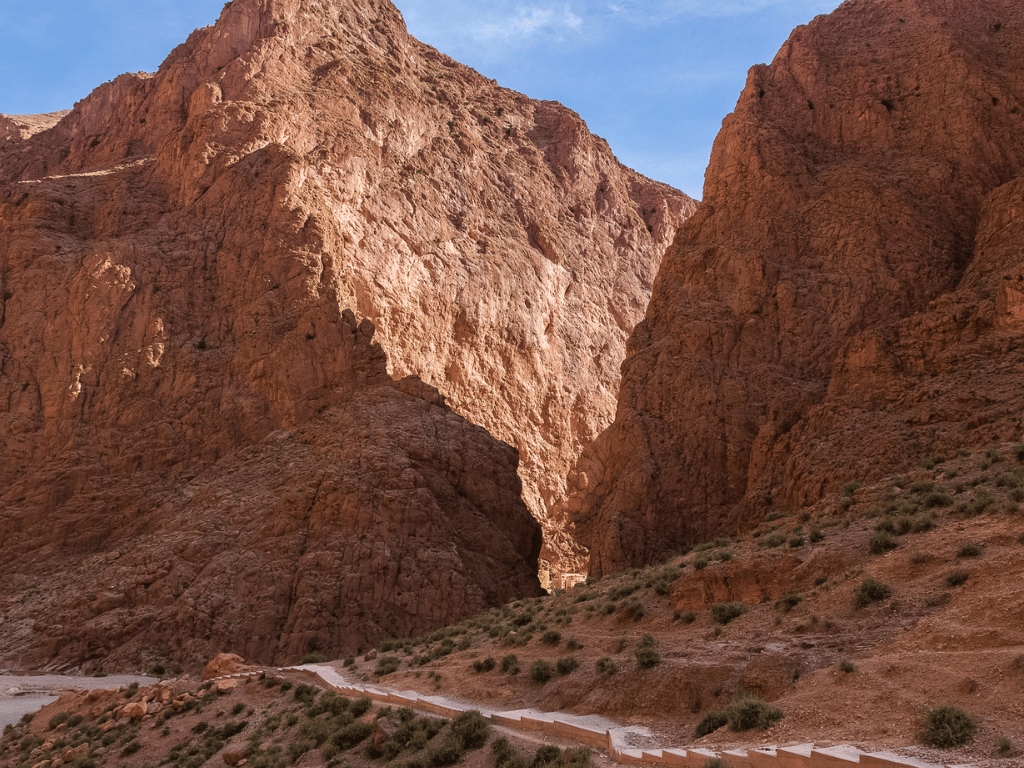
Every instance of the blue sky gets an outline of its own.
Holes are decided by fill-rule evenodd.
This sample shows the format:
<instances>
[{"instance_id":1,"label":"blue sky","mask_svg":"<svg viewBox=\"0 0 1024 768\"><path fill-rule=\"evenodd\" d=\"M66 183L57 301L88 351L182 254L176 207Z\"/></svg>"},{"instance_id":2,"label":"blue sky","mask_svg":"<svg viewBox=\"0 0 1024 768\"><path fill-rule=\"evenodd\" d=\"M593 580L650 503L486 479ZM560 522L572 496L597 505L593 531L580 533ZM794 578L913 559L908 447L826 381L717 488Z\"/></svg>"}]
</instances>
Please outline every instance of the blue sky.
<instances>
[{"instance_id":1,"label":"blue sky","mask_svg":"<svg viewBox=\"0 0 1024 768\"><path fill-rule=\"evenodd\" d=\"M396 0L413 35L504 85L534 98L558 100L579 113L593 132L607 139L620 160L652 178L669 183L697 198L701 197L704 170L723 117L733 109L750 65L769 62L794 27L838 6L839 0L626 0L543 2L531 0ZM152 71L195 28L215 22L224 0L0 0L0 113L29 114L67 109L98 85L126 71Z\"/></svg>"}]
</instances>

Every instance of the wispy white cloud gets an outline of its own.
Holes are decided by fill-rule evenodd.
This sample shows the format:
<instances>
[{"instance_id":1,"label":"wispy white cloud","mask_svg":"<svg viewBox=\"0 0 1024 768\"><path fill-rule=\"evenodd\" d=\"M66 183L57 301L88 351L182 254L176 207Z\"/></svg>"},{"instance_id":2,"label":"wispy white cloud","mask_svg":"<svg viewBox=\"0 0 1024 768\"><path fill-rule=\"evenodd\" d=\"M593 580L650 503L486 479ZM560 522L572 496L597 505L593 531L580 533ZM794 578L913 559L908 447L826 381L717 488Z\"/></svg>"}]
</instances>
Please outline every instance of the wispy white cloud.
<instances>
[{"instance_id":1,"label":"wispy white cloud","mask_svg":"<svg viewBox=\"0 0 1024 768\"><path fill-rule=\"evenodd\" d=\"M579 31L583 24L583 19L572 11L568 5L559 10L534 7L517 7L509 13L495 13L467 28L470 38L483 42L499 39L520 39L547 34L559 34L569 31Z\"/></svg>"},{"instance_id":2,"label":"wispy white cloud","mask_svg":"<svg viewBox=\"0 0 1024 768\"><path fill-rule=\"evenodd\" d=\"M545 4L506 0L396 0L396 4L406 17L412 31L454 55L469 48L496 57L518 51L520 46L572 41L589 42L613 38L624 26L639 29L682 19L719 18L750 16L772 8L803 11L809 15L834 9L840 0L669 0L569 0L563 3Z\"/></svg>"}]
</instances>

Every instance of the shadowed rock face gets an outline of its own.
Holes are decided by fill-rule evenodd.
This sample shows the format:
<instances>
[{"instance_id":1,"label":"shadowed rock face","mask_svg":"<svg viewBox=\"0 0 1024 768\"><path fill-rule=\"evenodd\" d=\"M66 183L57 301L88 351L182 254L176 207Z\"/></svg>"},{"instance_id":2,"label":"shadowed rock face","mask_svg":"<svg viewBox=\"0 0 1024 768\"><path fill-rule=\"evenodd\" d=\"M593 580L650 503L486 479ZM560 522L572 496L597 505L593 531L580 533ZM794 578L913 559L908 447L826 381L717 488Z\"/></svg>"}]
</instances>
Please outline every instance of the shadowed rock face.
<instances>
[{"instance_id":1,"label":"shadowed rock face","mask_svg":"<svg viewBox=\"0 0 1024 768\"><path fill-rule=\"evenodd\" d=\"M386 1L234 1L214 27L197 31L153 74L125 75L99 88L49 130L49 120L4 120L0 160L0 574L5 599L25 600L4 614L3 657L79 664L112 653L112 663L162 654L190 663L217 650L235 650L252 659L289 659L314 637L329 651L394 632L419 632L512 596L533 593L534 529L514 502L514 456L441 409L428 386L415 387L432 405L387 383L414 374L441 391L454 410L519 448L525 502L545 521L550 556L578 568L583 558L559 519L546 514L564 494L564 477L579 451L610 423L627 332L643 314L659 254L694 205L686 196L625 169L571 111L507 91L407 36L399 13ZM388 356L358 353L356 318L369 318ZM346 436L340 445L312 445L329 434Z\"/></svg>"},{"instance_id":2,"label":"shadowed rock face","mask_svg":"<svg viewBox=\"0 0 1024 768\"><path fill-rule=\"evenodd\" d=\"M191 458L219 458L281 426L298 424L297 392L306 397L312 371L291 371L272 360L282 338L312 335L309 368L325 350L305 314L307 305L326 299L373 321L395 379L414 374L440 390L455 410L519 449L525 501L547 531L544 557L576 570L586 561L563 520L548 512L564 496L566 475L581 450L612 421L627 336L646 308L658 259L695 203L683 194L624 168L571 110L510 92L408 36L398 10L384 0L234 0L214 27L196 31L154 74L124 75L94 91L54 128L27 138L26 119L10 121L0 153L0 246L5 290L1 398L10 398L18 443L4 459L13 473L49 460L75 433L75 445L102 445L104 472L126 464L130 470L192 472ZM120 431L142 421L152 424L142 445L126 446ZM181 403L185 389L202 395L204 412L187 410L163 422ZM226 385L225 366L245 386Z\"/></svg>"},{"instance_id":3,"label":"shadowed rock face","mask_svg":"<svg viewBox=\"0 0 1024 768\"><path fill-rule=\"evenodd\" d=\"M1015 53L1024 41L1024 12L1019 3L922 0L902 3L856 0L794 32L770 66L754 66L734 111L716 141L700 211L683 226L660 269L647 316L631 336L615 424L584 454L571 481L575 492L567 507L591 553L592 573L649 562L677 548L756 522L768 507L809 505L850 479L867 480L917 463L924 457L1020 435L1022 351L1021 170L1024 159L1024 63Z\"/></svg>"},{"instance_id":4,"label":"shadowed rock face","mask_svg":"<svg viewBox=\"0 0 1024 768\"><path fill-rule=\"evenodd\" d=\"M34 515L28 497L5 517L0 582L16 604L7 604L0 651L6 662L30 668L44 664L119 668L172 661L195 669L224 647L238 650L248 658L280 663L300 658L311 648L339 652L386 636L419 634L519 596L540 594L536 571L542 532L521 500L516 451L447 409L437 391L414 378L392 383L368 320L357 326L351 311L331 317L329 305L314 321L319 339L333 348L334 360L311 359L286 341L275 351L284 367L300 377L303 365L323 362L332 369L316 397L299 403L316 409L292 428L283 428L194 470L195 478L166 479L159 471L141 468L128 476L86 463L89 450L65 450L62 465L51 464L31 476L43 491L80 484L44 514ZM124 445L138 445L138 436L128 435Z\"/></svg>"}]
</instances>

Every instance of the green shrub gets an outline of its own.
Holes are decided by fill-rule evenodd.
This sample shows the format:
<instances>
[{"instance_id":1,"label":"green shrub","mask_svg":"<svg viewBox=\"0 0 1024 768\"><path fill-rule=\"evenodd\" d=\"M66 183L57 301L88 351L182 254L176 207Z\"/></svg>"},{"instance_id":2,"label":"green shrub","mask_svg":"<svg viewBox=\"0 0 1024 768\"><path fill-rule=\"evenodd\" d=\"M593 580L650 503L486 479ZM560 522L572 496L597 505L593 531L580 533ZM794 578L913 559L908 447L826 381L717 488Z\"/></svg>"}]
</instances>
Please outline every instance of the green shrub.
<instances>
[{"instance_id":1,"label":"green shrub","mask_svg":"<svg viewBox=\"0 0 1024 768\"><path fill-rule=\"evenodd\" d=\"M706 568L711 562L709 557L705 555L701 555L694 558L693 564L694 570L702 570Z\"/></svg>"},{"instance_id":2,"label":"green shrub","mask_svg":"<svg viewBox=\"0 0 1024 768\"><path fill-rule=\"evenodd\" d=\"M549 681L553 675L553 667L549 662L542 660L536 660L531 667L530 674L533 681L539 684L543 684Z\"/></svg>"},{"instance_id":3,"label":"green shrub","mask_svg":"<svg viewBox=\"0 0 1024 768\"><path fill-rule=\"evenodd\" d=\"M547 645L556 646L561 642L561 635L558 631L552 630L547 630L541 637L541 642Z\"/></svg>"},{"instance_id":4,"label":"green shrub","mask_svg":"<svg viewBox=\"0 0 1024 768\"><path fill-rule=\"evenodd\" d=\"M794 548L802 547L805 543L805 537L800 534L794 534L789 537L788 542L789 547Z\"/></svg>"},{"instance_id":5,"label":"green shrub","mask_svg":"<svg viewBox=\"0 0 1024 768\"><path fill-rule=\"evenodd\" d=\"M381 677L396 672L401 665L401 660L393 656L380 656L374 673L376 677Z\"/></svg>"},{"instance_id":6,"label":"green shrub","mask_svg":"<svg viewBox=\"0 0 1024 768\"><path fill-rule=\"evenodd\" d=\"M332 739L332 743L340 750L347 750L356 746L372 734L374 728L371 724L359 721L356 721L341 728L335 733Z\"/></svg>"},{"instance_id":7,"label":"green shrub","mask_svg":"<svg viewBox=\"0 0 1024 768\"><path fill-rule=\"evenodd\" d=\"M541 768L541 766L562 766L562 751L557 746L551 745L543 745L537 750L531 763L531 768Z\"/></svg>"},{"instance_id":8,"label":"green shrub","mask_svg":"<svg viewBox=\"0 0 1024 768\"><path fill-rule=\"evenodd\" d=\"M676 611L673 618L677 621L681 621L686 624L692 624L696 619L696 613L693 611L686 611L684 612Z\"/></svg>"},{"instance_id":9,"label":"green shrub","mask_svg":"<svg viewBox=\"0 0 1024 768\"><path fill-rule=\"evenodd\" d=\"M956 707L944 706L929 710L925 716L922 728L922 738L926 745L944 749L958 747L968 743L973 739L976 729L976 724L966 713Z\"/></svg>"},{"instance_id":10,"label":"green shrub","mask_svg":"<svg viewBox=\"0 0 1024 768\"><path fill-rule=\"evenodd\" d=\"M476 709L460 713L453 721L450 732L461 741L465 749L474 750L483 747L486 743L490 736L490 727L486 719Z\"/></svg>"},{"instance_id":11,"label":"green shrub","mask_svg":"<svg viewBox=\"0 0 1024 768\"><path fill-rule=\"evenodd\" d=\"M925 495L922 501L923 505L927 508L949 507L953 502L952 497L947 493L943 491L934 491Z\"/></svg>"},{"instance_id":12,"label":"green shrub","mask_svg":"<svg viewBox=\"0 0 1024 768\"><path fill-rule=\"evenodd\" d=\"M129 756L141 750L143 745L138 739L134 739L123 747L120 754L124 756Z\"/></svg>"},{"instance_id":13,"label":"green shrub","mask_svg":"<svg viewBox=\"0 0 1024 768\"><path fill-rule=\"evenodd\" d=\"M480 673L490 671L496 667L496 663L493 657L488 657L482 660L477 660L473 662L472 667L476 672Z\"/></svg>"},{"instance_id":14,"label":"green shrub","mask_svg":"<svg viewBox=\"0 0 1024 768\"><path fill-rule=\"evenodd\" d=\"M968 580L970 575L969 572L959 570L948 573L945 580L948 587L957 587L963 585Z\"/></svg>"},{"instance_id":15,"label":"green shrub","mask_svg":"<svg viewBox=\"0 0 1024 768\"><path fill-rule=\"evenodd\" d=\"M701 768L732 768L731 764L720 758L709 758L702 764Z\"/></svg>"},{"instance_id":16,"label":"green shrub","mask_svg":"<svg viewBox=\"0 0 1024 768\"><path fill-rule=\"evenodd\" d=\"M654 639L651 635L647 634L641 640L634 652L634 656L638 666L642 669L650 669L660 664L661 658L656 648Z\"/></svg>"},{"instance_id":17,"label":"green shrub","mask_svg":"<svg viewBox=\"0 0 1024 768\"><path fill-rule=\"evenodd\" d=\"M811 543L820 543L825 538L821 528L816 525L812 526L809 532L808 538Z\"/></svg>"},{"instance_id":18,"label":"green shrub","mask_svg":"<svg viewBox=\"0 0 1024 768\"><path fill-rule=\"evenodd\" d=\"M728 724L728 715L723 711L717 710L713 710L706 713L696 727L695 736L698 739L715 731Z\"/></svg>"},{"instance_id":19,"label":"green shrub","mask_svg":"<svg viewBox=\"0 0 1024 768\"><path fill-rule=\"evenodd\" d=\"M802 596L796 593L790 592L782 595L776 603L776 607L784 612L788 613L803 600Z\"/></svg>"},{"instance_id":20,"label":"green shrub","mask_svg":"<svg viewBox=\"0 0 1024 768\"><path fill-rule=\"evenodd\" d=\"M896 548L899 546L897 539L888 530L882 530L876 532L871 538L869 546L870 553L874 555L879 555Z\"/></svg>"},{"instance_id":21,"label":"green shrub","mask_svg":"<svg viewBox=\"0 0 1024 768\"><path fill-rule=\"evenodd\" d=\"M844 660L839 664L839 668L841 672L848 674L855 672L855 667L852 662L848 660Z\"/></svg>"},{"instance_id":22,"label":"green shrub","mask_svg":"<svg viewBox=\"0 0 1024 768\"><path fill-rule=\"evenodd\" d=\"M449 735L440 746L432 750L429 755L429 761L434 766L444 766L453 765L461 761L464 757L465 749L461 740L453 735Z\"/></svg>"},{"instance_id":23,"label":"green shrub","mask_svg":"<svg viewBox=\"0 0 1024 768\"><path fill-rule=\"evenodd\" d=\"M747 612L747 606L741 602L731 602L722 604L714 604L711 608L712 618L719 624L727 624Z\"/></svg>"},{"instance_id":24,"label":"green shrub","mask_svg":"<svg viewBox=\"0 0 1024 768\"><path fill-rule=\"evenodd\" d=\"M886 599L891 596L892 592L891 588L887 585L873 578L867 578L856 589L854 593L855 608L862 608L873 602L879 602Z\"/></svg>"},{"instance_id":25,"label":"green shrub","mask_svg":"<svg viewBox=\"0 0 1024 768\"><path fill-rule=\"evenodd\" d=\"M1016 749L1012 741L1006 737L1001 737L998 742L997 749L997 754L1001 757L1007 758L1008 757L1012 757L1016 755Z\"/></svg>"},{"instance_id":26,"label":"green shrub","mask_svg":"<svg viewBox=\"0 0 1024 768\"><path fill-rule=\"evenodd\" d=\"M295 700L307 705L314 701L320 691L315 686L304 684L299 684L295 690L294 696ZM241 714L245 707L244 703L240 702L233 707L232 712L233 715Z\"/></svg>"},{"instance_id":27,"label":"green shrub","mask_svg":"<svg viewBox=\"0 0 1024 768\"><path fill-rule=\"evenodd\" d=\"M503 673L507 673L511 675L517 675L520 671L517 655L513 654L509 654L502 658L501 665L501 670Z\"/></svg>"},{"instance_id":28,"label":"green shrub","mask_svg":"<svg viewBox=\"0 0 1024 768\"><path fill-rule=\"evenodd\" d=\"M604 657L595 661L595 668L598 673L610 676L615 675L618 670L617 664L609 657Z\"/></svg>"},{"instance_id":29,"label":"green shrub","mask_svg":"<svg viewBox=\"0 0 1024 768\"><path fill-rule=\"evenodd\" d=\"M761 548L774 548L780 546L787 541L785 535L780 532L775 532L762 538L760 544Z\"/></svg>"},{"instance_id":30,"label":"green shrub","mask_svg":"<svg viewBox=\"0 0 1024 768\"><path fill-rule=\"evenodd\" d=\"M851 481L844 484L842 488L842 494L848 497L852 497L858 489L862 487L862 483L858 481Z\"/></svg>"},{"instance_id":31,"label":"green shrub","mask_svg":"<svg viewBox=\"0 0 1024 768\"><path fill-rule=\"evenodd\" d=\"M354 718L359 718L371 709L372 705L372 700L368 697L361 697L350 704L350 710Z\"/></svg>"},{"instance_id":32,"label":"green shrub","mask_svg":"<svg viewBox=\"0 0 1024 768\"><path fill-rule=\"evenodd\" d=\"M558 674L564 676L570 674L580 667L579 662L575 657L567 656L559 659L556 663L556 670Z\"/></svg>"},{"instance_id":33,"label":"green shrub","mask_svg":"<svg viewBox=\"0 0 1024 768\"><path fill-rule=\"evenodd\" d=\"M958 552L958 557L963 558L971 558L980 556L982 553L982 549L981 545L975 542L969 542L961 546Z\"/></svg>"},{"instance_id":34,"label":"green shrub","mask_svg":"<svg viewBox=\"0 0 1024 768\"><path fill-rule=\"evenodd\" d=\"M570 638L567 642L566 649L570 651L576 651L582 649L584 646L575 638Z\"/></svg>"},{"instance_id":35,"label":"green shrub","mask_svg":"<svg viewBox=\"0 0 1024 768\"><path fill-rule=\"evenodd\" d=\"M70 718L70 713L66 712L59 712L50 718L47 729L52 730L62 723L66 722Z\"/></svg>"},{"instance_id":36,"label":"green shrub","mask_svg":"<svg viewBox=\"0 0 1024 768\"><path fill-rule=\"evenodd\" d=\"M756 729L765 730L783 717L783 712L755 695L747 694L739 696L730 703L726 709L730 729L734 731L746 731Z\"/></svg>"},{"instance_id":37,"label":"green shrub","mask_svg":"<svg viewBox=\"0 0 1024 768\"><path fill-rule=\"evenodd\" d=\"M578 747L576 748L565 748L563 755L563 765L575 768L585 768L590 765L590 749L585 747Z\"/></svg>"},{"instance_id":38,"label":"green shrub","mask_svg":"<svg viewBox=\"0 0 1024 768\"><path fill-rule=\"evenodd\" d=\"M139 682L133 682L127 686L125 693L125 697L129 698L133 697L138 690L139 686Z\"/></svg>"}]
</instances>

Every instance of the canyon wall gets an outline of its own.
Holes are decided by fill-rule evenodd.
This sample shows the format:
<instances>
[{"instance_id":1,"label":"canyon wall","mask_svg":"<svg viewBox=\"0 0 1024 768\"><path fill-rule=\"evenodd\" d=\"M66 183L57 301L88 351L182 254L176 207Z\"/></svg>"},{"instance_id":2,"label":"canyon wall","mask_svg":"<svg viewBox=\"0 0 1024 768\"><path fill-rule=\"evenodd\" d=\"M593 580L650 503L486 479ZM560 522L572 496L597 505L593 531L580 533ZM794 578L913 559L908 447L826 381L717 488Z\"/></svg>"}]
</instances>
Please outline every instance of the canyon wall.
<instances>
[{"instance_id":1,"label":"canyon wall","mask_svg":"<svg viewBox=\"0 0 1024 768\"><path fill-rule=\"evenodd\" d=\"M215 26L198 30L153 73L127 74L101 86L66 114L0 119L0 531L0 584L18 609L0 632L4 657L72 664L159 654L190 661L222 644L257 660L288 660L308 641L334 651L388 634L424 631L515 595L536 593L536 533L514 500L515 456L455 417L466 417L518 449L523 500L546 528L545 558L572 571L586 561L563 520L548 513L564 495L565 476L581 449L611 422L627 334L644 312L659 256L695 204L683 194L625 169L574 112L509 91L410 37L397 10L387 0L233 0ZM373 326L383 350L372 366L347 352L348 336ZM168 629L175 624L197 634L194 649ZM307 595L316 580L332 597ZM404 382L402 395L380 376ZM241 615L258 615L260 632Z\"/></svg>"},{"instance_id":2,"label":"canyon wall","mask_svg":"<svg viewBox=\"0 0 1024 768\"><path fill-rule=\"evenodd\" d=\"M1024 41L1024 8L1008 0L852 1L794 32L770 66L756 65L715 143L701 208L681 229L661 266L647 314L631 336L615 422L585 453L572 475L573 494L564 507L590 549L592 574L652 561L699 541L757 523L768 509L806 506L851 480L865 481L929 459L1020 436L1024 400L1019 384L1024 365L1019 175L1024 164L1024 63L1016 53Z\"/></svg>"}]
</instances>

